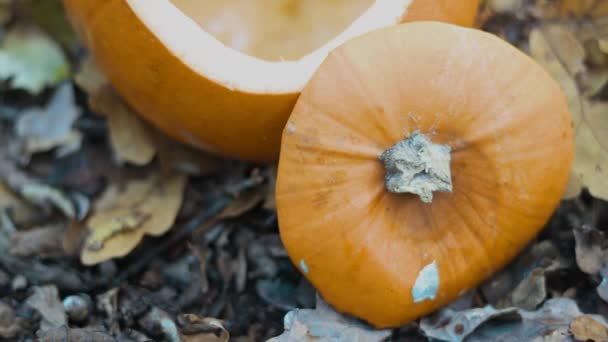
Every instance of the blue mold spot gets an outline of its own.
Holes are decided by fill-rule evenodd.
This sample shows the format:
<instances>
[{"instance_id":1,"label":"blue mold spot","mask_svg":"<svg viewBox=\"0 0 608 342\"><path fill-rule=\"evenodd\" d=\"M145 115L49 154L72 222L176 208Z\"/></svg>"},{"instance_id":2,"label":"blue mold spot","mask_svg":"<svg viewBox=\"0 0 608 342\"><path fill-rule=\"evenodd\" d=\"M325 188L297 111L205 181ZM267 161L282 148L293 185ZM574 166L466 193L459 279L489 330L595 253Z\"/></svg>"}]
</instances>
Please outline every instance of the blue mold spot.
<instances>
[{"instance_id":1,"label":"blue mold spot","mask_svg":"<svg viewBox=\"0 0 608 342\"><path fill-rule=\"evenodd\" d=\"M301 259L300 262L300 267L302 271L306 274L310 273L309 272L308 266L307 265L303 259Z\"/></svg>"},{"instance_id":2,"label":"blue mold spot","mask_svg":"<svg viewBox=\"0 0 608 342\"><path fill-rule=\"evenodd\" d=\"M426 300L434 300L437 294L439 287L440 282L438 269L435 260L433 262L427 265L423 268L420 271L414 285L412 289L412 296L415 303L417 303Z\"/></svg>"}]
</instances>

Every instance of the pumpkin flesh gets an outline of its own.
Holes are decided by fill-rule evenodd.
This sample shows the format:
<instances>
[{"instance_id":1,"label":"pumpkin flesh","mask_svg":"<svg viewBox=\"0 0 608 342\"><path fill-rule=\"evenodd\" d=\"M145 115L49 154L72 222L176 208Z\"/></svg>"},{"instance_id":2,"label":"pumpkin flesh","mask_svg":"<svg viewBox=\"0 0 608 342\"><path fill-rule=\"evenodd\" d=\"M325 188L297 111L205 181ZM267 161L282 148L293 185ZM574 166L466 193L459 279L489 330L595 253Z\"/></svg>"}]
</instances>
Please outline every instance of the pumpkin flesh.
<instances>
[{"instance_id":1,"label":"pumpkin flesh","mask_svg":"<svg viewBox=\"0 0 608 342\"><path fill-rule=\"evenodd\" d=\"M566 100L559 86L545 71L528 57L499 38L483 32L440 23L420 22L379 30L354 39L332 52L318 70L302 93L284 131L278 174L276 196L281 238L291 258L328 302L341 311L357 316L379 327L398 326L435 310L478 284L509 261L538 233L558 204L566 185L573 156L573 134ZM378 156L415 132L421 132L435 144L450 146L452 192L434 192L431 203L423 203L417 195L390 193L384 184L386 171Z\"/></svg>"},{"instance_id":2,"label":"pumpkin flesh","mask_svg":"<svg viewBox=\"0 0 608 342\"><path fill-rule=\"evenodd\" d=\"M296 60L317 49L344 30L373 3L373 0L257 0L253 1L231 0L170 0L183 12L194 20L204 29L226 45L252 56L267 60Z\"/></svg>"}]
</instances>

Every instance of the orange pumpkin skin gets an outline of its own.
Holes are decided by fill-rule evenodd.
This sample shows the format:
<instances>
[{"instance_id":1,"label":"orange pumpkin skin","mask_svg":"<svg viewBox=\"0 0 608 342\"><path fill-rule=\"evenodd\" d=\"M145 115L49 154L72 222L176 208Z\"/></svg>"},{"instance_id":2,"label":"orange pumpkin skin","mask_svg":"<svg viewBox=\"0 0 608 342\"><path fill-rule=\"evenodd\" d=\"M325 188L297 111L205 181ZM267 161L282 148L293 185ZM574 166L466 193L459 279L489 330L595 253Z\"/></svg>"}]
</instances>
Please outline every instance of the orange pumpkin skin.
<instances>
[{"instance_id":1,"label":"orange pumpkin skin","mask_svg":"<svg viewBox=\"0 0 608 342\"><path fill-rule=\"evenodd\" d=\"M249 160L264 161L277 160L280 148L281 132L300 93L272 94L251 93L229 89L198 75L168 50L150 30L138 20L126 0L63 0L67 12L100 66L112 84L126 101L147 120L175 139L217 154ZM472 11L469 15L474 15L477 10L465 5L463 11ZM423 17L410 10L407 14L417 18ZM455 14L455 21L460 22L463 15ZM437 19L451 21L449 17L444 16ZM479 0L467 0L466 3L475 3ZM431 0L414 0L427 3Z\"/></svg>"},{"instance_id":2,"label":"orange pumpkin skin","mask_svg":"<svg viewBox=\"0 0 608 342\"><path fill-rule=\"evenodd\" d=\"M448 0L422 1L418 0L413 2L407 14L404 18L403 22L423 21L439 21L464 26L472 26L475 21L479 6L481 0L468 0L460 1Z\"/></svg>"},{"instance_id":3,"label":"orange pumpkin skin","mask_svg":"<svg viewBox=\"0 0 608 342\"><path fill-rule=\"evenodd\" d=\"M218 154L253 160L271 160L276 158L280 144L280 133L299 94L272 95L246 93L238 91L227 91L225 87L199 76L163 45L144 24L139 21L125 0L63 0L72 20L103 71L123 98L146 119L175 139Z\"/></svg>"},{"instance_id":4,"label":"orange pumpkin skin","mask_svg":"<svg viewBox=\"0 0 608 342\"><path fill-rule=\"evenodd\" d=\"M523 53L496 37L484 32L441 23L418 22L376 31L350 41L331 53L304 89L284 130L277 179L276 198L281 238L292 260L331 305L338 310L361 318L378 327L398 326L436 310L478 284L513 258L541 229L557 206L564 191L573 157L573 133L566 99L559 86L544 70ZM415 195L389 193L384 186L385 169L379 158L380 154L415 131L420 131L437 144L448 144L451 148L452 192L435 193L432 203L426 205ZM438 276L438 287L434 298L415 301L414 292L425 268L434 263Z\"/></svg>"}]
</instances>

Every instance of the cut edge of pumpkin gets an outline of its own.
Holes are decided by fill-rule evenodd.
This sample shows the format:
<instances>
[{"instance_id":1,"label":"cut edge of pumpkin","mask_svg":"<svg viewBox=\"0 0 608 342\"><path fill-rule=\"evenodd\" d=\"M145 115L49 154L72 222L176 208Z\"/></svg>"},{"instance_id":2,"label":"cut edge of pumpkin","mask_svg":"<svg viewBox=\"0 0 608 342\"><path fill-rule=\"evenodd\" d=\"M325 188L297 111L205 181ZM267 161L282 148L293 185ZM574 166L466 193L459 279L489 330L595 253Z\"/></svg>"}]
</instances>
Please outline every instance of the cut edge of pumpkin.
<instances>
[{"instance_id":1,"label":"cut edge of pumpkin","mask_svg":"<svg viewBox=\"0 0 608 342\"><path fill-rule=\"evenodd\" d=\"M243 53L225 45L205 30L168 0L126 0L127 4L144 25L161 41L164 46L195 72L216 83L223 85L229 89L258 94L280 94L297 93L302 89L324 59L333 49L354 37L376 29L398 24L405 15L413 0L377 0L342 32L316 50L295 61L266 61ZM199 43L192 44L193 40Z\"/></svg>"}]
</instances>

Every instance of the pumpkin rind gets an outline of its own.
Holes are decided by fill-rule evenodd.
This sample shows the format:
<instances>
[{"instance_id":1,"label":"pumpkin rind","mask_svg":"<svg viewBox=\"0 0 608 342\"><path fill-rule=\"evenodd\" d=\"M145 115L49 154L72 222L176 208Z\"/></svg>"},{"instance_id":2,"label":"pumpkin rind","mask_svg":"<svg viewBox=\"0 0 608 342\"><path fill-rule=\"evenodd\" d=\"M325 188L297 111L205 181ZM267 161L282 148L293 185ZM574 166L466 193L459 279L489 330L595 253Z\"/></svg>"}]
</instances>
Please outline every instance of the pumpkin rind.
<instances>
[{"instance_id":1,"label":"pumpkin rind","mask_svg":"<svg viewBox=\"0 0 608 342\"><path fill-rule=\"evenodd\" d=\"M305 87L284 130L277 182L276 197L281 238L291 258L327 301L340 311L357 316L379 327L397 326L429 313L474 287L513 258L541 229L557 206L564 191L573 157L573 133L566 99L558 84L539 66L523 53L495 36L484 32L441 23L418 22L376 31L354 39L332 52ZM383 152L415 131L423 132L433 143L451 146L452 192L435 192L431 204L423 203L416 195L389 193L384 186L385 169L378 157Z\"/></svg>"},{"instance_id":2,"label":"pumpkin rind","mask_svg":"<svg viewBox=\"0 0 608 342\"><path fill-rule=\"evenodd\" d=\"M221 155L259 161L276 160L279 152L281 132L298 96L300 91L280 93L254 93L231 88L216 82L194 71L177 56L173 54L135 14L126 0L64 0L65 6L74 24L95 56L96 60L113 85L125 100L145 118L171 136L186 143ZM479 0L468 0L463 3L476 5L464 6L461 11L473 11L466 16L474 16ZM437 19L452 21L450 17L433 14ZM454 12L454 22L462 22L462 16ZM414 11L410 11L411 16L422 17ZM430 0L414 0L426 2Z\"/></svg>"}]
</instances>

